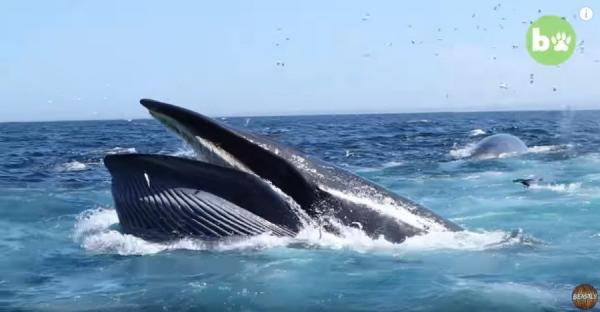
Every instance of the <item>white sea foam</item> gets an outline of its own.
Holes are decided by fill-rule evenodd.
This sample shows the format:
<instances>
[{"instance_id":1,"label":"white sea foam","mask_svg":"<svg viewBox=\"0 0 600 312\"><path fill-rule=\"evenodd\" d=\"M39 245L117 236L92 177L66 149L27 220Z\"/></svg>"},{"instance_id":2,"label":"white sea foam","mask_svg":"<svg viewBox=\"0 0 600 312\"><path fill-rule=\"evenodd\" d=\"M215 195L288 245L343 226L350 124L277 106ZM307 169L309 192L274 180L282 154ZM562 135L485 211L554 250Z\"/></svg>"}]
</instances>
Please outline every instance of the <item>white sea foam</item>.
<instances>
[{"instance_id":1,"label":"white sea foam","mask_svg":"<svg viewBox=\"0 0 600 312\"><path fill-rule=\"evenodd\" d=\"M480 172L476 174L469 174L462 178L464 180L475 180L483 178L495 178L500 177L506 174L505 172L499 171L483 171L485 172Z\"/></svg>"},{"instance_id":2,"label":"white sea foam","mask_svg":"<svg viewBox=\"0 0 600 312\"><path fill-rule=\"evenodd\" d=\"M471 250L481 250L498 248L523 243L523 233L511 234L501 231L492 231L432 232L424 235L412 237L400 244L392 243L382 238L372 239L359 228L338 226L341 231L340 235L335 235L318 229L314 227L307 227L299 232L296 237L277 237L267 233L250 237L244 237L214 242L209 242L188 238L166 243L151 242L131 235L121 233L114 226L119 222L115 209L98 208L85 211L78 216L74 229L73 238L83 248L92 252L126 255L137 255L154 254L169 250L204 250L219 251L242 250L257 250L281 247L303 246L309 248L346 249L358 252L383 251L394 253L416 252L446 249Z\"/></svg>"},{"instance_id":3,"label":"white sea foam","mask_svg":"<svg viewBox=\"0 0 600 312\"><path fill-rule=\"evenodd\" d=\"M458 159L467 158L472 156L476 146L475 142L462 147L454 146L450 153L453 158ZM493 154L485 155L478 155L477 160L495 159L500 159L512 157L517 155L520 153L501 153L497 155Z\"/></svg>"},{"instance_id":4,"label":"white sea foam","mask_svg":"<svg viewBox=\"0 0 600 312\"><path fill-rule=\"evenodd\" d=\"M59 171L71 172L82 171L88 170L89 168L87 165L78 161L70 161L58 167Z\"/></svg>"},{"instance_id":5,"label":"white sea foam","mask_svg":"<svg viewBox=\"0 0 600 312\"><path fill-rule=\"evenodd\" d=\"M361 167L348 165L351 169L351 171L358 172L365 172L363 173L371 172L375 172L386 169L390 168L394 168L404 166L406 163L402 161L389 161L380 165L371 167Z\"/></svg>"},{"instance_id":6,"label":"white sea foam","mask_svg":"<svg viewBox=\"0 0 600 312\"><path fill-rule=\"evenodd\" d=\"M511 215L515 213L513 212L508 211L506 212L489 212L473 215L461 217L456 217L451 219L452 221L459 222L470 220L482 219L491 218L499 216Z\"/></svg>"},{"instance_id":7,"label":"white sea foam","mask_svg":"<svg viewBox=\"0 0 600 312\"><path fill-rule=\"evenodd\" d=\"M108 151L107 154L122 154L137 153L137 150L133 147L129 147L127 148L123 147L119 147L117 146Z\"/></svg>"},{"instance_id":8,"label":"white sea foam","mask_svg":"<svg viewBox=\"0 0 600 312\"><path fill-rule=\"evenodd\" d=\"M452 148L449 153L452 157L458 159L471 157L476 147L476 143L470 143L465 146L459 146L455 144ZM533 146L528 148L527 153L535 154L550 153L560 152L570 148L572 145L543 145L541 146ZM488 157L481 157L478 159L506 158L518 155L518 153L502 153L498 155L491 155Z\"/></svg>"},{"instance_id":9,"label":"white sea foam","mask_svg":"<svg viewBox=\"0 0 600 312\"><path fill-rule=\"evenodd\" d=\"M457 158L457 159L470 157L472 155L476 145L474 142L463 147L461 147L455 144L451 150L450 151L450 155L455 158Z\"/></svg>"},{"instance_id":10,"label":"white sea foam","mask_svg":"<svg viewBox=\"0 0 600 312\"><path fill-rule=\"evenodd\" d=\"M169 154L172 156L188 158L196 158L196 154L194 150L190 147L187 145L185 145L173 153Z\"/></svg>"},{"instance_id":11,"label":"white sea foam","mask_svg":"<svg viewBox=\"0 0 600 312\"><path fill-rule=\"evenodd\" d=\"M486 134L486 133L487 132L482 129L475 129L470 131L469 136L472 137L478 136Z\"/></svg>"},{"instance_id":12,"label":"white sea foam","mask_svg":"<svg viewBox=\"0 0 600 312\"><path fill-rule=\"evenodd\" d=\"M479 157L479 159L489 159L498 158L500 159L507 158L519 155L520 153L501 153L496 156L487 156Z\"/></svg>"},{"instance_id":13,"label":"white sea foam","mask_svg":"<svg viewBox=\"0 0 600 312\"><path fill-rule=\"evenodd\" d=\"M473 180L480 179L481 177L481 175L477 174L473 174L475 175L468 175L462 178L464 180Z\"/></svg>"},{"instance_id":14,"label":"white sea foam","mask_svg":"<svg viewBox=\"0 0 600 312\"><path fill-rule=\"evenodd\" d=\"M195 247L191 240L182 240L172 243L165 244L150 242L135 236L121 233L111 227L119 222L116 210L101 208L84 211L77 217L77 221L74 228L73 239L77 242L84 248L91 251L103 253L113 253L123 255L135 255L152 254L171 249L201 249Z\"/></svg>"},{"instance_id":15,"label":"white sea foam","mask_svg":"<svg viewBox=\"0 0 600 312\"><path fill-rule=\"evenodd\" d=\"M87 234L95 232L100 232L109 228L110 226L119 222L118 217L115 210L102 208L87 210L78 215L73 235L74 239L78 240L83 237Z\"/></svg>"},{"instance_id":16,"label":"white sea foam","mask_svg":"<svg viewBox=\"0 0 600 312\"><path fill-rule=\"evenodd\" d=\"M466 231L452 232L447 231L441 232L431 232L427 234L419 236L414 236L406 240L401 246L401 249L413 251L427 251L444 249L467 250L483 250L499 248L518 244L529 243L521 232L509 233L502 231L484 231L478 232L477 231Z\"/></svg>"},{"instance_id":17,"label":"white sea foam","mask_svg":"<svg viewBox=\"0 0 600 312\"><path fill-rule=\"evenodd\" d=\"M431 121L427 119L421 119L417 120L409 120L408 123L430 123Z\"/></svg>"},{"instance_id":18,"label":"white sea foam","mask_svg":"<svg viewBox=\"0 0 600 312\"><path fill-rule=\"evenodd\" d=\"M361 173L376 172L381 170L383 168L379 167L355 167L351 170L354 172Z\"/></svg>"},{"instance_id":19,"label":"white sea foam","mask_svg":"<svg viewBox=\"0 0 600 312\"><path fill-rule=\"evenodd\" d=\"M579 191L581 187L581 183L577 182L576 183L556 184L532 184L529 189L540 190L547 190L555 192L564 193L573 193Z\"/></svg>"},{"instance_id":20,"label":"white sea foam","mask_svg":"<svg viewBox=\"0 0 600 312\"><path fill-rule=\"evenodd\" d=\"M563 151L568 149L572 147L572 145L568 144L566 145L551 145L533 146L528 148L528 152L531 153L550 153Z\"/></svg>"},{"instance_id":21,"label":"white sea foam","mask_svg":"<svg viewBox=\"0 0 600 312\"><path fill-rule=\"evenodd\" d=\"M389 168L398 167L404 165L404 162L400 161L390 161L385 163L381 166L384 168Z\"/></svg>"}]
</instances>

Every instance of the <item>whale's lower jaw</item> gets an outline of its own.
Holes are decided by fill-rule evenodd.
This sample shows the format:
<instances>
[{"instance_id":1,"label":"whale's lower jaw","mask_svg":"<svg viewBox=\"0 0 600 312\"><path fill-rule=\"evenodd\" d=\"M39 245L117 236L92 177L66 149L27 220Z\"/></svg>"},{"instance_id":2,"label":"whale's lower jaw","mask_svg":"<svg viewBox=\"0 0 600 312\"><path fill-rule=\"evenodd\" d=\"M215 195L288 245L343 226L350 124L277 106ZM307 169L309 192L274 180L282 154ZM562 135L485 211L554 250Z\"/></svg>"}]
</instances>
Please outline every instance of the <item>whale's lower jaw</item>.
<instances>
[{"instance_id":1,"label":"whale's lower jaw","mask_svg":"<svg viewBox=\"0 0 600 312\"><path fill-rule=\"evenodd\" d=\"M183 237L218 238L234 236L245 236L269 233L280 236L293 236L301 228L301 221L290 204L272 190L269 185L257 177L235 170L188 159L159 155L130 154L128 155L107 155L104 161L112 176L112 192L121 226L125 232L153 240L168 240Z\"/></svg>"}]
</instances>

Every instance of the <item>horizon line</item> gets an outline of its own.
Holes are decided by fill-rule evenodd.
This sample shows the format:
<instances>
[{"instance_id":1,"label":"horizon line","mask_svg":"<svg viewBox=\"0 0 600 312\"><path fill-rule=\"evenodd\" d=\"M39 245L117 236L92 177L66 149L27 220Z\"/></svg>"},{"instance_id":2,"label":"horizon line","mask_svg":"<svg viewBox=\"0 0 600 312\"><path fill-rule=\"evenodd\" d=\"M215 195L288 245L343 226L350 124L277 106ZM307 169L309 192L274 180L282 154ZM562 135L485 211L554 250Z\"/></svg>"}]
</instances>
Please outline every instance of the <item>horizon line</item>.
<instances>
[{"instance_id":1,"label":"horizon line","mask_svg":"<svg viewBox=\"0 0 600 312\"><path fill-rule=\"evenodd\" d=\"M321 112L293 114L267 114L263 115L259 114L255 115L250 114L246 115L242 114L238 115L233 114L231 115L207 116L215 119L228 118L251 118L274 117L305 117L328 116L379 115L400 115L423 114L449 114L472 113L499 113L522 112L562 112L575 111L579 112L592 111L600 111L600 108L596 109L592 109L586 108L582 109L572 108L566 109L525 109L521 110L517 109L495 110L471 110L449 111L442 111L388 112L350 112L328 113ZM0 121L0 124L11 123L47 123L70 122L108 121L122 121L145 120L153 120L152 116L146 117L122 118L111 118L89 119L85 118L79 119L67 119L45 120L34 120Z\"/></svg>"}]
</instances>

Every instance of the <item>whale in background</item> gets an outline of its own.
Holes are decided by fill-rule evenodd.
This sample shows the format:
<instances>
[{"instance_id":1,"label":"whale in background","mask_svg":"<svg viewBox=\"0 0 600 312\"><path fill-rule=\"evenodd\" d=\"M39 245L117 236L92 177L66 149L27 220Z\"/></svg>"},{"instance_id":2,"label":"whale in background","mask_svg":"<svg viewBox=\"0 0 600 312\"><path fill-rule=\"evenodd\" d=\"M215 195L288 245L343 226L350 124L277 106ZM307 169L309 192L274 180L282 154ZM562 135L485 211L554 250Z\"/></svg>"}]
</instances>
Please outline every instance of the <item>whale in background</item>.
<instances>
[{"instance_id":1,"label":"whale in background","mask_svg":"<svg viewBox=\"0 0 600 312\"><path fill-rule=\"evenodd\" d=\"M294 149L261 136L227 126L200 114L174 105L143 99L140 103L149 110L150 114L184 139L196 152L198 160L158 155L109 155L104 161L112 177L112 192L121 226L125 232L154 240L166 240L189 236L205 238L218 238L243 235L254 235L267 232L277 235L292 236L309 223L318 226L323 230L338 234L343 226L357 227L373 238L382 237L391 242L402 242L408 237L434 231L455 231L462 230L459 226L437 215L425 207L345 170L306 155Z\"/></svg>"},{"instance_id":2,"label":"whale in background","mask_svg":"<svg viewBox=\"0 0 600 312\"><path fill-rule=\"evenodd\" d=\"M477 159L484 159L497 158L509 155L516 155L528 152L528 147L522 140L517 137L510 134L502 133L486 137L477 143L472 149L470 157Z\"/></svg>"}]
</instances>

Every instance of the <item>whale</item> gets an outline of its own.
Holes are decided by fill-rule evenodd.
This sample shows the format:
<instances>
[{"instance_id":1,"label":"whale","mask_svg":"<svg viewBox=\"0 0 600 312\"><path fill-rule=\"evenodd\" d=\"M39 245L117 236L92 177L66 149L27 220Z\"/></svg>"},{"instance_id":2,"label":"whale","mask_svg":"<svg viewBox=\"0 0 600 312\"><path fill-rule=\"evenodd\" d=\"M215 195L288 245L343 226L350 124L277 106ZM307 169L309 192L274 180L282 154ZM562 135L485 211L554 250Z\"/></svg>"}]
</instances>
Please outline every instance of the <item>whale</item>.
<instances>
[{"instance_id":1,"label":"whale","mask_svg":"<svg viewBox=\"0 0 600 312\"><path fill-rule=\"evenodd\" d=\"M526 153L528 150L527 145L520 139L514 135L503 133L498 133L484 138L477 143L476 143L471 152L470 157L476 159L484 159L497 158L509 155L516 155Z\"/></svg>"},{"instance_id":2,"label":"whale","mask_svg":"<svg viewBox=\"0 0 600 312\"><path fill-rule=\"evenodd\" d=\"M278 236L293 236L309 225L324 231L339 234L347 227L358 228L371 238L381 238L398 244L410 237L436 231L462 231L461 227L426 208L375 183L336 166L305 154L291 147L263 136L230 126L186 108L150 99L141 99L141 103L155 119L170 129L195 151L193 159L162 155L140 154L126 154L106 155L104 162L112 178L111 189L120 225L124 232L149 239L161 241L189 237L212 239L256 235L267 233Z\"/></svg>"}]
</instances>

